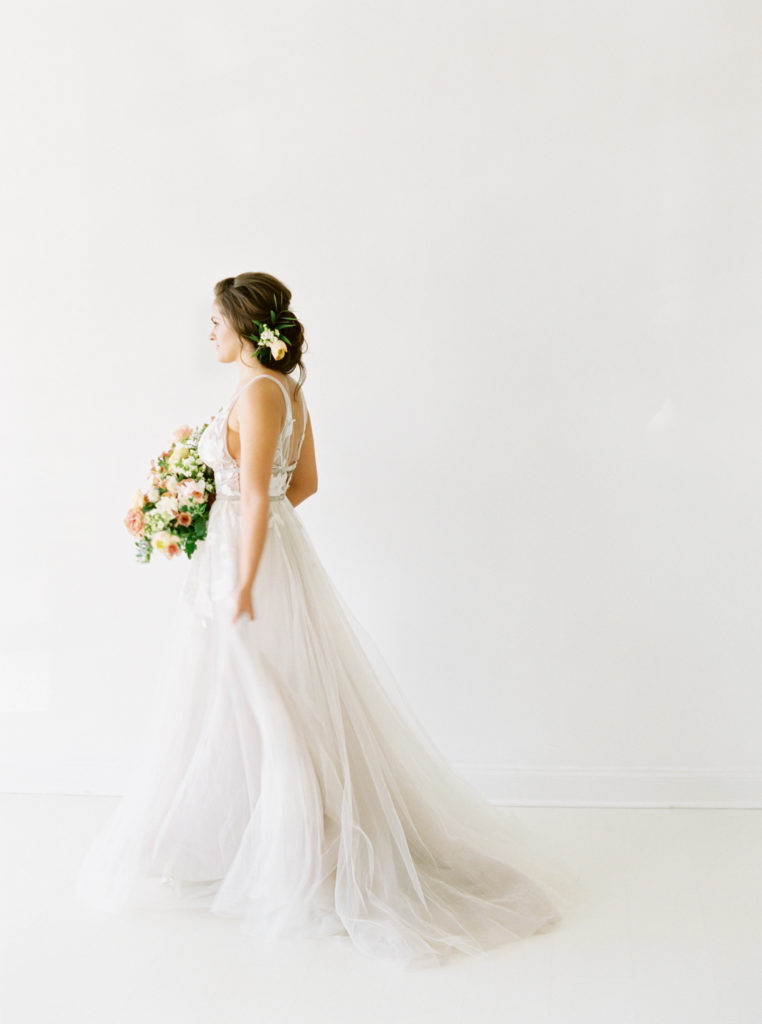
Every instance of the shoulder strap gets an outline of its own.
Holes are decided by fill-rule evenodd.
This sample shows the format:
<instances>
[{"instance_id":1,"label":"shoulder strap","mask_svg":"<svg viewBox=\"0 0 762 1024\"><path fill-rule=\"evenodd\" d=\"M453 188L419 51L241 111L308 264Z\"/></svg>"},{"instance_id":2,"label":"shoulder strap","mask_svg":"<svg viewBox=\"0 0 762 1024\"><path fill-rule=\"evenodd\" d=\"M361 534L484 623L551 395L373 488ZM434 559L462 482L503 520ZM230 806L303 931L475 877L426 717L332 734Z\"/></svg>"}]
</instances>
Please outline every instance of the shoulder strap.
<instances>
[{"instance_id":1,"label":"shoulder strap","mask_svg":"<svg viewBox=\"0 0 762 1024\"><path fill-rule=\"evenodd\" d=\"M305 437L307 424L309 413L304 395L302 393L301 398L302 408L304 419L301 436L295 453L294 460L290 463L288 468L293 471L297 466L301 453L301 451Z\"/></svg>"},{"instance_id":2,"label":"shoulder strap","mask_svg":"<svg viewBox=\"0 0 762 1024\"><path fill-rule=\"evenodd\" d=\"M304 420L301 437L297 451L297 461L301 450L301 449L306 433L307 422L309 414L306 399L302 393L301 398L302 407L304 415Z\"/></svg>"}]
</instances>

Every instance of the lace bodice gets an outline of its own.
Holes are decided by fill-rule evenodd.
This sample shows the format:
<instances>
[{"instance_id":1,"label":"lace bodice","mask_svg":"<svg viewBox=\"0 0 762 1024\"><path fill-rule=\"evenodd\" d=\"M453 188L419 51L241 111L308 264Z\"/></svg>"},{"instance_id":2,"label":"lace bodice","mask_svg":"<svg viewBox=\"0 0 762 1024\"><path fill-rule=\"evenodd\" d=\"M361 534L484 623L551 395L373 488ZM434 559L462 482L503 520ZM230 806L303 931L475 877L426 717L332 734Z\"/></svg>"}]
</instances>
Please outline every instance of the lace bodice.
<instances>
[{"instance_id":1,"label":"lace bodice","mask_svg":"<svg viewBox=\"0 0 762 1024\"><path fill-rule=\"evenodd\" d=\"M240 498L239 467L229 452L227 444L227 425L230 412L235 402L244 389L255 382L265 379L271 380L282 390L286 403L286 419L279 436L274 457L269 490L270 498L274 500L284 497L299 459L306 430L307 414L306 403L302 395L302 402L304 421L299 442L293 460L288 461L295 421L292 411L292 403L287 389L278 378L263 374L248 380L225 405L221 406L201 436L198 446L199 458L214 470L216 498Z\"/></svg>"}]
</instances>

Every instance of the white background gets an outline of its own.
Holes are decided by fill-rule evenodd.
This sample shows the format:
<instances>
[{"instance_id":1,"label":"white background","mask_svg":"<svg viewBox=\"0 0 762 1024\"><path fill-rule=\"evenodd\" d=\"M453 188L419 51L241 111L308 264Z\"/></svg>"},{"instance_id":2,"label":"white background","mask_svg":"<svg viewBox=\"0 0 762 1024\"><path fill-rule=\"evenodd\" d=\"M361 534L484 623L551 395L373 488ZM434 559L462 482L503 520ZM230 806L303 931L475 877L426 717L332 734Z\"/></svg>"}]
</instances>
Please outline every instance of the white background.
<instances>
[{"instance_id":1,"label":"white background","mask_svg":"<svg viewBox=\"0 0 762 1024\"><path fill-rule=\"evenodd\" d=\"M761 804L760 458L761 10L752 0L528 3L415 0L376 2L48 2L18 4L4 15L1 70L5 146L2 167L2 588L0 670L0 789L115 793L156 685L166 620L182 571L176 562L139 566L122 521L133 493L174 426L207 418L236 388L236 368L218 365L208 335L213 283L246 270L268 271L287 283L308 337L306 392L316 440L321 489L298 509L330 575L383 653L420 718L447 756L496 798L556 802Z\"/></svg>"}]
</instances>

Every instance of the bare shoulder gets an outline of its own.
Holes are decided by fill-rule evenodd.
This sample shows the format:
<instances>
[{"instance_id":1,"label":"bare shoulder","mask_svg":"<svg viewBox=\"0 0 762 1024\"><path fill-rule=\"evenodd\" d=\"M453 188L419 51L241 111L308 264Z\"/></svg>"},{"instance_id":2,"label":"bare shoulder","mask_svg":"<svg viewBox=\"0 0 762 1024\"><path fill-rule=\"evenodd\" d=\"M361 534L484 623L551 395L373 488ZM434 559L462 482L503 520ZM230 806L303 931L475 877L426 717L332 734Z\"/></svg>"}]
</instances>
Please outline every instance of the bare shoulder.
<instances>
[{"instance_id":1,"label":"bare shoulder","mask_svg":"<svg viewBox=\"0 0 762 1024\"><path fill-rule=\"evenodd\" d=\"M240 425L241 420L248 421L264 416L268 418L284 419L284 410L283 395L277 384L276 379L268 374L262 374L259 378L270 377L276 386L264 385L260 379L246 387L237 398L230 412L229 423L236 428Z\"/></svg>"}]
</instances>

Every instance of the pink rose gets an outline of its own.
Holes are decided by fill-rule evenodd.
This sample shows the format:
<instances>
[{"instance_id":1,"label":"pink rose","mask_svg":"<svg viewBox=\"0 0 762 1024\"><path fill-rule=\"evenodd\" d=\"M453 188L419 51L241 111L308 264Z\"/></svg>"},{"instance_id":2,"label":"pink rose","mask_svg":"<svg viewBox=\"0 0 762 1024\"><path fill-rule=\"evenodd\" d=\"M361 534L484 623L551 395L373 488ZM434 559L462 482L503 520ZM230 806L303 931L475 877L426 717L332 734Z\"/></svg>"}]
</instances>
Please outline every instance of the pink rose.
<instances>
[{"instance_id":1,"label":"pink rose","mask_svg":"<svg viewBox=\"0 0 762 1024\"><path fill-rule=\"evenodd\" d=\"M129 510L124 520L124 523L128 531L134 536L139 537L143 535L144 529L144 520L143 513L138 509L133 509Z\"/></svg>"}]
</instances>

